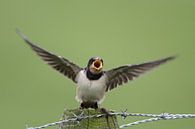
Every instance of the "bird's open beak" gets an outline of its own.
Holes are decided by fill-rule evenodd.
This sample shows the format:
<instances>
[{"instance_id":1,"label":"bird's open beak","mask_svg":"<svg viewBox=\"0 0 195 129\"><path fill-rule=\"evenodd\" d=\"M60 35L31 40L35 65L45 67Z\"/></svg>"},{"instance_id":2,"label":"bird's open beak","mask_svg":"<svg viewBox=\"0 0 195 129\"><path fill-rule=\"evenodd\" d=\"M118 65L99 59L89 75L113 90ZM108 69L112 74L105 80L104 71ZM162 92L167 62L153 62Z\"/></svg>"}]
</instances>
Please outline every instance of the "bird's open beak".
<instances>
[{"instance_id":1,"label":"bird's open beak","mask_svg":"<svg viewBox=\"0 0 195 129\"><path fill-rule=\"evenodd\" d=\"M92 65L92 66L95 70L100 71L102 69L103 65L101 60L98 59L94 61Z\"/></svg>"}]
</instances>

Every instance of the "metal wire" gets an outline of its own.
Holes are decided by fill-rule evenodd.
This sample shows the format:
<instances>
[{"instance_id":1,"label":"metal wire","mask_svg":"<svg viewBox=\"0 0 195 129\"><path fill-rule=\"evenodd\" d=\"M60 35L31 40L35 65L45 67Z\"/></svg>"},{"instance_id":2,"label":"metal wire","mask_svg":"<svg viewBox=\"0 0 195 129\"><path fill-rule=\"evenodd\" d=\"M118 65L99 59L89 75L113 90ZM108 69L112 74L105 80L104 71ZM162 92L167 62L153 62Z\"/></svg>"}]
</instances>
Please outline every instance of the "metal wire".
<instances>
[{"instance_id":1,"label":"metal wire","mask_svg":"<svg viewBox=\"0 0 195 129\"><path fill-rule=\"evenodd\" d=\"M195 114L171 114L167 113L155 114L150 114L134 113L128 113L125 111L121 111L123 112L110 113L110 115L112 115L121 116L124 120L127 117L133 116L142 117L150 117L150 118L137 121L126 124L121 125L120 128L124 128L144 123L152 122L160 120L165 120L178 119L191 118L195 118ZM78 122L84 119L93 118L97 118L105 116L107 114L100 114L96 115L89 115L91 116L78 115L80 116L74 115L74 118L67 119L51 123L46 124L42 126L36 127L27 127L27 129L41 129L53 126L59 125L63 123L74 122Z\"/></svg>"}]
</instances>

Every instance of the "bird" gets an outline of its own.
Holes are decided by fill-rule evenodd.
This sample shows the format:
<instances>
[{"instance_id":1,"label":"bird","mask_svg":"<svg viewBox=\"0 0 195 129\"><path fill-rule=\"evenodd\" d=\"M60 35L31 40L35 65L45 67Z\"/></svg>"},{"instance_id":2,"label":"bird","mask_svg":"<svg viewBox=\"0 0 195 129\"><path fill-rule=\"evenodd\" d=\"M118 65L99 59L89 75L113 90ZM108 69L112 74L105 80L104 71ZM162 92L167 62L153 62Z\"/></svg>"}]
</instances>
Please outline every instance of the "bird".
<instances>
[{"instance_id":1,"label":"bird","mask_svg":"<svg viewBox=\"0 0 195 129\"><path fill-rule=\"evenodd\" d=\"M88 61L87 66L83 68L63 57L52 53L36 45L32 42L19 30L17 30L18 35L23 39L38 56L40 56L43 61L44 61L54 69L63 75L71 80L75 83L76 83L76 95L75 99L79 102L80 106L80 108L85 109L91 108L95 109L99 109L100 105L104 99L107 92L112 90L128 82L133 80L148 71L149 71L158 66L172 60L176 58L176 56L170 56L153 61L145 62L147 63L135 64L131 65L131 64L119 66L120 67L113 68L109 70L104 70L103 67L104 63L102 58L98 57L99 56L91 57Z\"/></svg>"}]
</instances>

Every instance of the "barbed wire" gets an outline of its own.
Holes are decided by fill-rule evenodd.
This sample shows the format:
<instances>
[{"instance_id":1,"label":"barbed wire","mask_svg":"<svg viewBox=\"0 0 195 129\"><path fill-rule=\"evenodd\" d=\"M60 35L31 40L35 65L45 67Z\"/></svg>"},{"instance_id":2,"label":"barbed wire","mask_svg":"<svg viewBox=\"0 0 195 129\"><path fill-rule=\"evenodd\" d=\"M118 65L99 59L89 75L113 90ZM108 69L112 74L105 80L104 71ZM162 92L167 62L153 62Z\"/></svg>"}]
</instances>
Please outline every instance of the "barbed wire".
<instances>
[{"instance_id":1,"label":"barbed wire","mask_svg":"<svg viewBox=\"0 0 195 129\"><path fill-rule=\"evenodd\" d=\"M121 116L124 119L131 116L146 117L150 117L150 118L137 121L126 124L121 125L119 128L124 128L144 123L152 122L162 120L180 119L189 118L195 118L195 114L171 114L167 113L155 114L150 114L134 113L127 113L127 111L123 111L119 112L111 113L109 115ZM78 124L81 120L86 119L93 118L97 118L106 116L106 114L101 114L86 116L82 115L84 114L82 113L79 115L75 115L75 113L73 118L71 118L67 119L51 123L46 124L42 126L36 127L28 127L25 129L42 129L47 128L53 126L59 125L64 123L73 122L78 122Z\"/></svg>"},{"instance_id":2,"label":"barbed wire","mask_svg":"<svg viewBox=\"0 0 195 129\"><path fill-rule=\"evenodd\" d=\"M131 123L125 124L120 126L120 128L130 127L131 126L140 124L144 123L157 121L160 120L165 120L178 119L191 118L195 118L195 114L175 114L164 113L160 114L139 114L137 115L142 116L153 117L151 118L142 120L133 122Z\"/></svg>"}]
</instances>

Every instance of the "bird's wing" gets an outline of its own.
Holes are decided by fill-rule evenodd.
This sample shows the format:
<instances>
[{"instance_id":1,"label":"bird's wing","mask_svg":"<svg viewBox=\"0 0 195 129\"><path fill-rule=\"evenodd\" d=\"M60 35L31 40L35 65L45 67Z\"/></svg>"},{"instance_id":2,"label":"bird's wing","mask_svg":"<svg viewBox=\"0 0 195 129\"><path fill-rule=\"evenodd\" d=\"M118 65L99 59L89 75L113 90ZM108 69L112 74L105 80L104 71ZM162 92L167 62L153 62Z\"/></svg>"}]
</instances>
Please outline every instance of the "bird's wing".
<instances>
[{"instance_id":1,"label":"bird's wing","mask_svg":"<svg viewBox=\"0 0 195 129\"><path fill-rule=\"evenodd\" d=\"M129 65L123 66L116 68L110 70L105 72L107 78L106 83L106 87L107 85L106 91L111 90L116 87L123 84L123 83L127 83L130 80L132 80L142 74L162 64L175 58L175 56L171 56L169 57L154 61L141 64L135 65Z\"/></svg>"},{"instance_id":2,"label":"bird's wing","mask_svg":"<svg viewBox=\"0 0 195 129\"><path fill-rule=\"evenodd\" d=\"M47 51L35 45L30 40L29 41L27 37L18 30L17 31L17 32L21 37L37 54L38 55L52 67L56 70L58 71L69 78L73 80L72 81L76 83L76 77L78 73L83 69L81 68L75 64L64 58L60 56L58 56Z\"/></svg>"}]
</instances>

